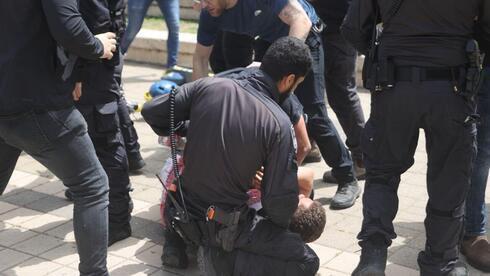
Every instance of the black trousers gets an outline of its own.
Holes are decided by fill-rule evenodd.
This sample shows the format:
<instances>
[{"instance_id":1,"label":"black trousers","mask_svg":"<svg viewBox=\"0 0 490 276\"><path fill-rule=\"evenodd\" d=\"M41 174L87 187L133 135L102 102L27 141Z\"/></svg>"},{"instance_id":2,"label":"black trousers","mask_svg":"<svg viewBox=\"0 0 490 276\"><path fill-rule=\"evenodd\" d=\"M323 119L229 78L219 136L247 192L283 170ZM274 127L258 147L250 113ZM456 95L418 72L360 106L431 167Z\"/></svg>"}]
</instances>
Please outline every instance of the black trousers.
<instances>
[{"instance_id":1,"label":"black trousers","mask_svg":"<svg viewBox=\"0 0 490 276\"><path fill-rule=\"evenodd\" d=\"M138 160L140 157L140 145L138 141L138 136L133 122L130 117L125 98L122 96L118 102L118 111L117 111L119 119L119 126L121 134L122 135L128 159L134 159Z\"/></svg>"},{"instance_id":2,"label":"black trousers","mask_svg":"<svg viewBox=\"0 0 490 276\"><path fill-rule=\"evenodd\" d=\"M97 156L108 177L109 183L109 226L114 227L127 225L130 221L133 205L129 194L131 187L128 172L128 161L124 141L119 126L118 101L97 105L77 105L78 109L86 121L88 126L88 133L94 145Z\"/></svg>"},{"instance_id":3,"label":"black trousers","mask_svg":"<svg viewBox=\"0 0 490 276\"><path fill-rule=\"evenodd\" d=\"M372 94L370 117L362 134L361 143L367 175L363 200L363 213L364 217L362 229L357 238L366 240L375 233L381 233L389 242L396 237L392 221L395 217L398 207L397 191L400 181L400 175L412 166L420 129L424 129L428 157L427 186L429 198L425 223L427 240L425 251L421 252L418 260L422 275L443 275L452 269L451 261L458 259L458 245L463 226L464 203L470 183L471 168L476 149L475 140L476 129L475 124L467 121L468 116L474 113L474 104L453 92L452 84L448 81L414 82L397 82L394 88Z\"/></svg>"},{"instance_id":4,"label":"black trousers","mask_svg":"<svg viewBox=\"0 0 490 276\"><path fill-rule=\"evenodd\" d=\"M365 123L365 119L359 97L357 93L356 80L356 67L357 51L342 37L340 33L333 33L323 32L322 39L325 59L325 87L326 87L328 103L335 113L347 138L345 143L351 152L353 159L357 160L362 159L362 152L360 148L360 141L361 133Z\"/></svg>"},{"instance_id":5,"label":"black trousers","mask_svg":"<svg viewBox=\"0 0 490 276\"><path fill-rule=\"evenodd\" d=\"M298 87L295 93L304 108L304 112L308 115L309 120L307 126L308 133L317 143L322 155L328 166L332 167L332 175L341 183L347 183L355 181L353 169L353 163L350 154L342 141L333 123L328 116L325 104L325 78L324 53L320 34L311 31L306 41L310 49L313 60L312 69L305 79ZM222 35L216 42L212 53L210 62L213 69L217 74L222 69L227 70L236 67L242 67L251 63L252 58L250 53L255 51L255 60L260 61L270 44L264 41L255 41L247 36L225 32Z\"/></svg>"}]
</instances>

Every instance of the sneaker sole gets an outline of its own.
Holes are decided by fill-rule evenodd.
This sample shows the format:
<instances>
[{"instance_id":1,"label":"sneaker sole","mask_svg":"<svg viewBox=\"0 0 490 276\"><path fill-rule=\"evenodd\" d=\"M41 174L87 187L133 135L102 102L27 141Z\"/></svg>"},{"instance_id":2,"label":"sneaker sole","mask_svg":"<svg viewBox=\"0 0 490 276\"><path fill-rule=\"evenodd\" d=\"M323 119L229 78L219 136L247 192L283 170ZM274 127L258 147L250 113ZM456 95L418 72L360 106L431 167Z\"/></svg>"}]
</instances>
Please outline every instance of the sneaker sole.
<instances>
[{"instance_id":1,"label":"sneaker sole","mask_svg":"<svg viewBox=\"0 0 490 276\"><path fill-rule=\"evenodd\" d=\"M362 191L360 188L359 191L354 198L354 200L346 204L337 204L333 202L330 205L330 209L334 210L338 210L345 209L352 207L355 203L356 201L360 196L362 192Z\"/></svg>"}]
</instances>

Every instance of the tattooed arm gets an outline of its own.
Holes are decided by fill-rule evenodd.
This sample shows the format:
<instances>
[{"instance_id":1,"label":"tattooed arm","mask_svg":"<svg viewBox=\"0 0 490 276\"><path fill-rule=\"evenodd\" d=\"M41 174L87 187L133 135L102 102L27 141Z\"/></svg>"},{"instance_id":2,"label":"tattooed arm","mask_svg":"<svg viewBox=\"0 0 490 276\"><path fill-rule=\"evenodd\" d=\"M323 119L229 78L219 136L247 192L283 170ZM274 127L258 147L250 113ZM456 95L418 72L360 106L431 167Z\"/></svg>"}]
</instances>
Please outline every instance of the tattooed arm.
<instances>
[{"instance_id":1,"label":"tattooed arm","mask_svg":"<svg viewBox=\"0 0 490 276\"><path fill-rule=\"evenodd\" d=\"M307 37L309 32L312 25L311 21L302 7L297 0L289 0L287 5L283 8L279 14L279 18L285 23L290 26L289 35L290 36L296 37L304 41Z\"/></svg>"}]
</instances>

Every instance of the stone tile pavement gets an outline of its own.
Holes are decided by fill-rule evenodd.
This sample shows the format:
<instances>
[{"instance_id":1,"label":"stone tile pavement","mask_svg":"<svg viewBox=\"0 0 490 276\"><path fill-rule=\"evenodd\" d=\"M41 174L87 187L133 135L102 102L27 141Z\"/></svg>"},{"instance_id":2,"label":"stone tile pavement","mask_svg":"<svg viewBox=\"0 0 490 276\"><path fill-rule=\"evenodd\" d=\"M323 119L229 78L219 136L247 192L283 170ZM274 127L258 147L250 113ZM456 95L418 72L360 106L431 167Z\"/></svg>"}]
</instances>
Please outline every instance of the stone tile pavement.
<instances>
[{"instance_id":1,"label":"stone tile pavement","mask_svg":"<svg viewBox=\"0 0 490 276\"><path fill-rule=\"evenodd\" d=\"M64 185L42 166L27 155L22 155L5 193L0 199L0 275L77 275L78 256L76 250L72 226L72 204L64 198ZM133 236L110 247L108 257L108 266L112 275L199 275L195 260L189 270L178 270L162 267L160 259L163 242L162 231L159 221L159 202L162 188L154 176L170 153L168 150L157 144L157 138L137 113L134 117L142 147L141 152L148 165L140 173L132 176L134 208L132 224ZM425 240L423 222L427 197L425 183L426 158L423 133L421 133L414 166L403 176L399 191L400 206L395 225L398 236L389 250L389 263L387 267L387 275L401 275L405 276L418 275L416 257L419 250L423 247ZM349 275L357 264L360 252L356 239L361 224L362 208L360 199L351 209L339 211L331 211L328 206L336 189L335 185L323 183L320 178L327 168L324 162L307 165L315 170L315 186L317 199L325 206L327 213L327 224L325 232L318 241L312 244L321 261L321 267L318 275L324 276L335 275ZM160 77L161 69L135 64L127 64L124 74L124 86L128 99L143 102L143 93L147 91L152 82ZM369 111L369 95L361 92L360 97L367 116ZM477 270L471 268L471 275L485 275ZM329 109L329 114L335 119L334 115ZM486 199L490 199L489 192Z\"/></svg>"}]
</instances>

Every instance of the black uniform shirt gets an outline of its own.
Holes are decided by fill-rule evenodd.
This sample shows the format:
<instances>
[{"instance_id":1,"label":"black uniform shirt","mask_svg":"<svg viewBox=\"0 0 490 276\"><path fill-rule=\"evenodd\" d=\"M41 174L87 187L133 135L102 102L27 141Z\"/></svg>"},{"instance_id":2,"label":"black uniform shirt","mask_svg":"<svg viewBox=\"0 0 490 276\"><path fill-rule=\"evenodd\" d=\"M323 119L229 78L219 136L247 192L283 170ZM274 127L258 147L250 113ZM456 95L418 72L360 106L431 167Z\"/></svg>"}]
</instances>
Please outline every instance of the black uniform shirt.
<instances>
[{"instance_id":1,"label":"black uniform shirt","mask_svg":"<svg viewBox=\"0 0 490 276\"><path fill-rule=\"evenodd\" d=\"M187 131L187 143L184 157L186 166L183 176L183 187L186 199L204 209L212 204L227 210L245 207L248 199L247 192L257 169L264 165L264 178L262 184L262 204L266 215L277 225L287 228L290 218L297 207L298 197L297 168L293 143L294 134L290 120L277 103L280 97L274 81L264 74L255 74L249 78L237 80L226 78L206 78L181 86L176 96L175 121L190 121ZM168 95L163 95L144 105L142 116L159 135L169 135L169 108Z\"/></svg>"},{"instance_id":2,"label":"black uniform shirt","mask_svg":"<svg viewBox=\"0 0 490 276\"><path fill-rule=\"evenodd\" d=\"M480 18L478 23L486 37L490 37L490 0L470 0L466 1L454 0L404 0L398 12L384 29L381 39L379 57L393 57L396 65L436 67L461 66L467 62L464 49L468 40L474 37L475 23L475 18ZM380 8L382 21L386 19L393 4L394 0L353 0L351 4L342 28L342 35L362 53L366 53L370 43L373 24L374 11L373 7L377 3Z\"/></svg>"},{"instance_id":3,"label":"black uniform shirt","mask_svg":"<svg viewBox=\"0 0 490 276\"><path fill-rule=\"evenodd\" d=\"M114 101L119 97L120 93L119 83L115 76L116 72L116 68L121 62L120 58L119 47L111 60L99 60L93 61L82 58L78 60L76 75L78 81L82 82L82 96L78 104L85 104L89 105L102 104ZM80 2L80 11L85 22L92 33L97 34L108 32L115 32L119 40L119 38L124 28L123 11L124 13L124 0L110 0L106 1L94 0L84 0Z\"/></svg>"},{"instance_id":4,"label":"black uniform shirt","mask_svg":"<svg viewBox=\"0 0 490 276\"><path fill-rule=\"evenodd\" d=\"M73 101L71 94L75 80L63 77L67 68L58 58L57 43L69 52L88 59L98 59L103 53L103 46L99 40L95 39L78 13L76 0L0 0L0 28L1 40L0 47L0 115L9 115L34 110L47 110L60 109L72 105Z\"/></svg>"},{"instance_id":5,"label":"black uniform shirt","mask_svg":"<svg viewBox=\"0 0 490 276\"><path fill-rule=\"evenodd\" d=\"M349 6L350 0L316 0L311 2L315 9L317 14L328 27L324 30L327 32L339 32L339 29L346 14Z\"/></svg>"}]
</instances>

